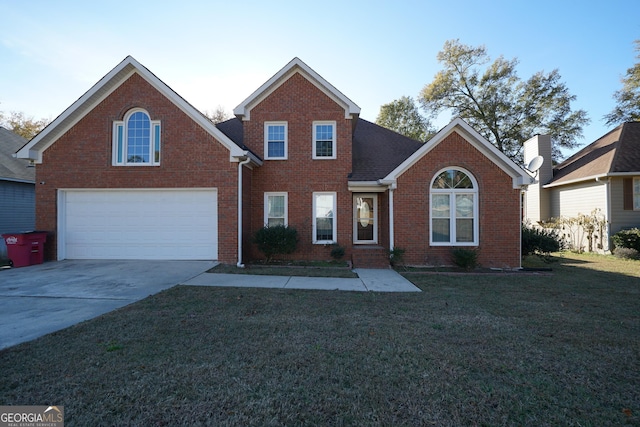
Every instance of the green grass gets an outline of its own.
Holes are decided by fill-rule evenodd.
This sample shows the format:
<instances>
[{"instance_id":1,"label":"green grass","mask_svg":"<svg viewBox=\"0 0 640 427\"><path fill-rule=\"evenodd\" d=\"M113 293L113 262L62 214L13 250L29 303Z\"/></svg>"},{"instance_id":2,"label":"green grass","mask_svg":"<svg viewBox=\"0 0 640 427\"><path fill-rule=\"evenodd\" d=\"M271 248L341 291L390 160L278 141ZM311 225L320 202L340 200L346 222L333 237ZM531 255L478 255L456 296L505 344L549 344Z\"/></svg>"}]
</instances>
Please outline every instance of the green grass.
<instances>
[{"instance_id":1,"label":"green grass","mask_svg":"<svg viewBox=\"0 0 640 427\"><path fill-rule=\"evenodd\" d=\"M291 290L176 287L96 319L0 352L0 401L3 405L64 404L68 426L103 425L164 426L169 425L316 426L640 426L640 261L624 261L609 257L563 255L551 265L553 272L537 274L406 274L424 292L407 294Z\"/></svg>"}]
</instances>

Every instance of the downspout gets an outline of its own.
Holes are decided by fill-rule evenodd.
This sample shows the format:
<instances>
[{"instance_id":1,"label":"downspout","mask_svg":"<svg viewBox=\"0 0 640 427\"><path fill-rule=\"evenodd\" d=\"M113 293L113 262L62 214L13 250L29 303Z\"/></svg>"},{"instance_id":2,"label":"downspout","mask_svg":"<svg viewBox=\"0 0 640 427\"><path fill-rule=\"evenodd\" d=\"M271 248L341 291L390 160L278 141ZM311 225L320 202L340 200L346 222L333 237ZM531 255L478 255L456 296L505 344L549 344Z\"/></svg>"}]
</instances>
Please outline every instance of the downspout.
<instances>
[{"instance_id":1,"label":"downspout","mask_svg":"<svg viewBox=\"0 0 640 427\"><path fill-rule=\"evenodd\" d=\"M528 206L526 203L526 192L528 188L527 184L520 187L519 198L519 218L520 228L518 248L519 254L518 269L521 270L522 268L522 240L523 236L522 229L523 231L524 212L524 208L527 208ZM540 202L537 203L540 205Z\"/></svg>"},{"instance_id":2,"label":"downspout","mask_svg":"<svg viewBox=\"0 0 640 427\"><path fill-rule=\"evenodd\" d=\"M611 191L611 178L607 177L605 183L605 205L606 213L605 211L606 226L607 228L605 233L606 237L606 248L604 247L605 242L603 241L605 236L601 236L601 242L603 251L607 251L611 252L611 247L610 243L611 239L611 214L612 210Z\"/></svg>"},{"instance_id":3,"label":"downspout","mask_svg":"<svg viewBox=\"0 0 640 427\"><path fill-rule=\"evenodd\" d=\"M243 245L242 241L243 233L243 195L242 197L243 189L243 166L249 163L252 160L248 157L244 160L239 162L238 171L238 238L238 257L237 268L243 268L245 267L242 261L242 257Z\"/></svg>"},{"instance_id":4,"label":"downspout","mask_svg":"<svg viewBox=\"0 0 640 427\"><path fill-rule=\"evenodd\" d=\"M394 191L396 188L396 183L393 183L388 186L389 192L389 248L392 252L395 246L394 241L394 200L393 195L394 197Z\"/></svg>"}]
</instances>

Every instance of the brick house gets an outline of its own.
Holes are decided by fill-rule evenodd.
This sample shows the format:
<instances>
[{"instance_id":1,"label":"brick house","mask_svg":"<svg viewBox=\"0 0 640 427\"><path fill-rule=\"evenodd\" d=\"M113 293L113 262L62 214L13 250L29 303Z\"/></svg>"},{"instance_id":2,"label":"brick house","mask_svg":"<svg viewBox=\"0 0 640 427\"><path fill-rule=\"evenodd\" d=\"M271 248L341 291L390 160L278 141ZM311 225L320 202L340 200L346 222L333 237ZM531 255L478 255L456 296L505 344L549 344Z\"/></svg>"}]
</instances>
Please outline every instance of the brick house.
<instances>
[{"instance_id":1,"label":"brick house","mask_svg":"<svg viewBox=\"0 0 640 427\"><path fill-rule=\"evenodd\" d=\"M262 225L287 224L298 229L299 245L293 259L329 259L333 244L341 245L356 267L388 265L388 248L403 248L408 265L449 265L452 247L478 248L480 264L493 267L519 267L520 259L521 190L532 179L466 123L457 118L424 145L359 118L359 107L296 57L234 109L235 118L215 125L132 57L126 58L18 152L18 156L36 162L36 203L37 229L51 231L47 253L49 259L82 258L119 259L213 259L234 264L261 257L250 238Z\"/></svg>"}]
</instances>

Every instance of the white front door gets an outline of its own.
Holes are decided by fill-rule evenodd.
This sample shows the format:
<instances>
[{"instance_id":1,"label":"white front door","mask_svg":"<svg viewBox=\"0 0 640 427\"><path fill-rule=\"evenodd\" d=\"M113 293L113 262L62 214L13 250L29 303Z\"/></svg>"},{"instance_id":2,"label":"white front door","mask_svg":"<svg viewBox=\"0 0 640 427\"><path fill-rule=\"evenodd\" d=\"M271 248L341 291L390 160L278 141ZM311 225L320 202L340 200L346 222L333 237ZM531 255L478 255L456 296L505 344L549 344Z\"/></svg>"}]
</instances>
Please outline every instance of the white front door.
<instances>
[{"instance_id":1,"label":"white front door","mask_svg":"<svg viewBox=\"0 0 640 427\"><path fill-rule=\"evenodd\" d=\"M378 242L378 231L377 194L360 194L356 193L353 197L354 226L353 229L354 243L363 244L374 244Z\"/></svg>"}]
</instances>

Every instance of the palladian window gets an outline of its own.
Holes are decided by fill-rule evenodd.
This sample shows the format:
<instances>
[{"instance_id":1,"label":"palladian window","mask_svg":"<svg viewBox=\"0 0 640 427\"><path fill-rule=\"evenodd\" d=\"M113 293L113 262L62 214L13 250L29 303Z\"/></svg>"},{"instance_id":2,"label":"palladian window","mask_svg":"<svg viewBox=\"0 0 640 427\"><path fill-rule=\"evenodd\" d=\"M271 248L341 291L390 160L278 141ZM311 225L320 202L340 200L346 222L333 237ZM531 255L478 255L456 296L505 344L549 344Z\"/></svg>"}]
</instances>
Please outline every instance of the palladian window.
<instances>
[{"instance_id":1,"label":"palladian window","mask_svg":"<svg viewBox=\"0 0 640 427\"><path fill-rule=\"evenodd\" d=\"M478 189L474 177L464 170L453 168L440 171L435 177L431 185L430 234L430 241L432 245L469 246L478 244L478 215L477 210L478 206Z\"/></svg>"},{"instance_id":2,"label":"palladian window","mask_svg":"<svg viewBox=\"0 0 640 427\"><path fill-rule=\"evenodd\" d=\"M160 142L161 134L160 121L150 119L148 112L142 109L133 109L126 114L124 120L114 122L113 135L113 165L122 166L156 166L160 164Z\"/></svg>"}]
</instances>

